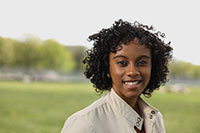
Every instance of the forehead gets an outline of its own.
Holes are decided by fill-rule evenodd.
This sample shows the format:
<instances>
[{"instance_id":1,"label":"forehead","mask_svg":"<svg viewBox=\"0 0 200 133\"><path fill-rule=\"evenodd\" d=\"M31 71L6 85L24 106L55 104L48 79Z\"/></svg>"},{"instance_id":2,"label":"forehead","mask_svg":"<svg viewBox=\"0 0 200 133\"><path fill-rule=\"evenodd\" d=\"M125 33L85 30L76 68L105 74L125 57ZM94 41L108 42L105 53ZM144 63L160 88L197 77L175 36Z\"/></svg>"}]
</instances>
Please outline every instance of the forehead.
<instances>
[{"instance_id":1,"label":"forehead","mask_svg":"<svg viewBox=\"0 0 200 133\"><path fill-rule=\"evenodd\" d=\"M112 56L117 55L123 55L129 57L145 56L147 56L151 57L151 52L149 48L146 48L148 47L144 44L142 44L138 41L136 40L132 40L134 41L131 41L126 44L121 43L118 48L117 47L116 53L111 53L111 56L114 55Z\"/></svg>"}]
</instances>

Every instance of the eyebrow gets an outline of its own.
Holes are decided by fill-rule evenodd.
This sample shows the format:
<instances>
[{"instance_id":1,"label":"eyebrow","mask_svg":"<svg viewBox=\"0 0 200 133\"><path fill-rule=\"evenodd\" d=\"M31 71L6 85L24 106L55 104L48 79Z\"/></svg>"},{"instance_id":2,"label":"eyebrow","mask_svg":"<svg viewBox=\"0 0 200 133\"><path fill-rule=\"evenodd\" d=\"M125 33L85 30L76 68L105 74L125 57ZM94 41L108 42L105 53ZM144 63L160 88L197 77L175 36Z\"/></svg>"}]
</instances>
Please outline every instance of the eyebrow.
<instances>
[{"instance_id":1,"label":"eyebrow","mask_svg":"<svg viewBox=\"0 0 200 133\"><path fill-rule=\"evenodd\" d=\"M120 58L120 57L124 58L128 58L126 56L120 55L116 55L118 56L114 56L113 59Z\"/></svg>"},{"instance_id":2,"label":"eyebrow","mask_svg":"<svg viewBox=\"0 0 200 133\"><path fill-rule=\"evenodd\" d=\"M143 56L139 56L138 59L145 58L150 59L152 57L145 55L141 55ZM118 56L114 56L113 59L120 58L120 57L123 58L128 58L128 57L121 55L116 55Z\"/></svg>"},{"instance_id":3,"label":"eyebrow","mask_svg":"<svg viewBox=\"0 0 200 133\"><path fill-rule=\"evenodd\" d=\"M139 56L138 59L147 58L147 59L151 59L151 57L146 55L141 55L143 56Z\"/></svg>"}]
</instances>

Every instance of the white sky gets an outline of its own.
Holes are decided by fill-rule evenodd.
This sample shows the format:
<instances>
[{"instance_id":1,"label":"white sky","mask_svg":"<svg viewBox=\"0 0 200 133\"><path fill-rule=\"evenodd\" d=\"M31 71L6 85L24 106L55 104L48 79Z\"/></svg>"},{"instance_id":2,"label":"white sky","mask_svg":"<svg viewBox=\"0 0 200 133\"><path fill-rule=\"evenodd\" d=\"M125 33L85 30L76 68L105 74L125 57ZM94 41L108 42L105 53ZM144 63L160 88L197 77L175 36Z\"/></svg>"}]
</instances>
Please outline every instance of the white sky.
<instances>
[{"instance_id":1,"label":"white sky","mask_svg":"<svg viewBox=\"0 0 200 133\"><path fill-rule=\"evenodd\" d=\"M99 31L103 28L109 27L117 20L121 18L133 22L136 20L144 24L153 25L158 30L165 33L167 37L165 41L171 41L174 49L174 57L185 61L200 65L200 14L199 4L198 0L127 0L0 0L0 37L21 38L28 33L35 35L43 39L53 38L65 45L83 45L91 48L93 44L87 41L88 36Z\"/></svg>"}]
</instances>

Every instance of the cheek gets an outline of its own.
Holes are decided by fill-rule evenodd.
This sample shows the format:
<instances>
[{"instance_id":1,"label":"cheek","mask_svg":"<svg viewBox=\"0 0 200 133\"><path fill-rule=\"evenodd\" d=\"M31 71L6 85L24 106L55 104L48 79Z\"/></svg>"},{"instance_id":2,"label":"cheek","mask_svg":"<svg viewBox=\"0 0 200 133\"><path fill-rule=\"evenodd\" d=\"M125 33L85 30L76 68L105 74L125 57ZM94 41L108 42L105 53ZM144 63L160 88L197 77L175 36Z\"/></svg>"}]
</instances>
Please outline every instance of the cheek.
<instances>
[{"instance_id":1,"label":"cheek","mask_svg":"<svg viewBox=\"0 0 200 133\"><path fill-rule=\"evenodd\" d=\"M110 74L114 76L117 76L118 77L123 75L124 71L125 70L118 68L120 67L115 66L111 66L113 67L110 67Z\"/></svg>"},{"instance_id":2,"label":"cheek","mask_svg":"<svg viewBox=\"0 0 200 133\"><path fill-rule=\"evenodd\" d=\"M148 78L148 81L150 81L151 76L151 72L150 70L147 74Z\"/></svg>"},{"instance_id":3,"label":"cheek","mask_svg":"<svg viewBox=\"0 0 200 133\"><path fill-rule=\"evenodd\" d=\"M120 77L120 72L114 69L112 69L111 68L110 73L112 80L114 80L118 79L119 75Z\"/></svg>"},{"instance_id":4,"label":"cheek","mask_svg":"<svg viewBox=\"0 0 200 133\"><path fill-rule=\"evenodd\" d=\"M110 74L112 81L112 82L116 83L120 83L119 82L121 79L123 75L123 71L119 69L113 68L111 66L110 70Z\"/></svg>"},{"instance_id":5,"label":"cheek","mask_svg":"<svg viewBox=\"0 0 200 133\"><path fill-rule=\"evenodd\" d=\"M150 80L151 76L151 68L148 68L147 70L146 68L145 75L147 78L147 80Z\"/></svg>"},{"instance_id":6,"label":"cheek","mask_svg":"<svg viewBox=\"0 0 200 133\"><path fill-rule=\"evenodd\" d=\"M149 78L150 78L151 74L151 67L147 67L149 68L144 68L140 70L140 71L144 77Z\"/></svg>"}]
</instances>

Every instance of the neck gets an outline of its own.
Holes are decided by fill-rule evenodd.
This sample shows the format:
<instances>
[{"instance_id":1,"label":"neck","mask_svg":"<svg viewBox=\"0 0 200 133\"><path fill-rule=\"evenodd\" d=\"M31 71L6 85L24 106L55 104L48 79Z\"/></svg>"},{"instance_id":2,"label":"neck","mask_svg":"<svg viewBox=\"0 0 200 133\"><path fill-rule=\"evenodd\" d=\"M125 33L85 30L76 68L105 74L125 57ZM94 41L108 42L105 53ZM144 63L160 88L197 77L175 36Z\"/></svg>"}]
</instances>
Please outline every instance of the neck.
<instances>
[{"instance_id":1,"label":"neck","mask_svg":"<svg viewBox=\"0 0 200 133\"><path fill-rule=\"evenodd\" d=\"M134 109L139 115L140 113L140 111L138 105L138 100L139 96L135 97L129 97L129 98L125 96L121 93L117 90L119 89L115 89L115 87L113 87L115 92L116 92L118 96L119 96L128 104L133 108L131 109Z\"/></svg>"},{"instance_id":2,"label":"neck","mask_svg":"<svg viewBox=\"0 0 200 133\"><path fill-rule=\"evenodd\" d=\"M140 110L138 104L138 96L134 101L133 98L130 102L126 102L139 114L140 114Z\"/></svg>"}]
</instances>

